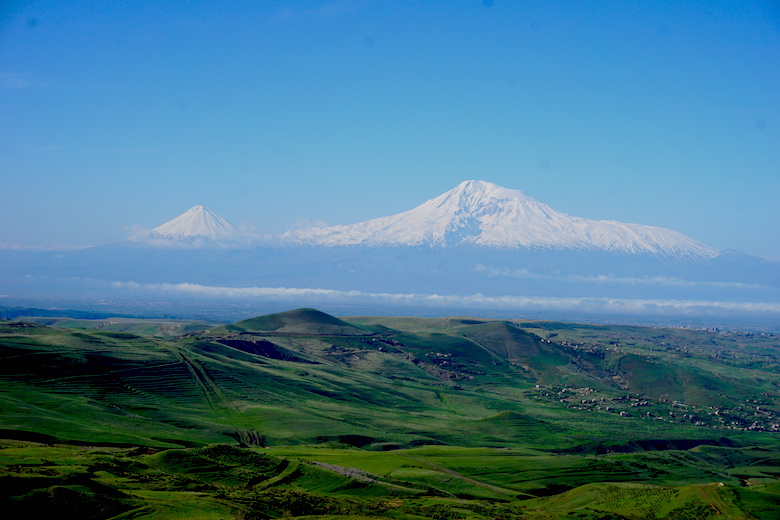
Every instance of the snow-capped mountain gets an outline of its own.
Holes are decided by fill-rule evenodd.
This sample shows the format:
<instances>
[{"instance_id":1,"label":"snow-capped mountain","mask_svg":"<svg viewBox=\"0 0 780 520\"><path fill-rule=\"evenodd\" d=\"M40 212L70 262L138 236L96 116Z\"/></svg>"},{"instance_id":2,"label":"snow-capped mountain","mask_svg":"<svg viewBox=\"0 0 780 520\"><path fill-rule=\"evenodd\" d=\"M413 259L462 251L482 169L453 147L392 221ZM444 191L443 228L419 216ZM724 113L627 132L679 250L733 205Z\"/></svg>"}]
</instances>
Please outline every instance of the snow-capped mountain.
<instances>
[{"instance_id":1,"label":"snow-capped mountain","mask_svg":"<svg viewBox=\"0 0 780 520\"><path fill-rule=\"evenodd\" d=\"M678 232L656 227L579 218L561 213L517 190L506 189L487 182L469 181L407 212L347 226L325 227L286 233L283 238L261 235L246 226L233 226L200 205L151 231L142 229L127 241L71 251L17 251L0 248L0 266L4 294L53 294L66 299L89 299L100 293L111 301L146 294L151 298L232 298L292 302L301 307L328 301L336 305L412 305L467 308L493 308L508 312L605 312L675 316L679 313L729 315L734 312L775 322L780 302L780 260L764 259L727 251L718 254L712 249Z\"/></svg>"},{"instance_id":2,"label":"snow-capped mountain","mask_svg":"<svg viewBox=\"0 0 780 520\"><path fill-rule=\"evenodd\" d=\"M518 190L504 188L485 181L470 180L463 182L451 190L407 212L350 225L315 228L285 233L284 238L296 243L326 246L419 246L448 247L470 245L504 249L528 248L532 249L601 251L683 257L710 258L717 256L717 251L679 232L659 227L574 217L558 211Z\"/></svg>"},{"instance_id":3,"label":"snow-capped mountain","mask_svg":"<svg viewBox=\"0 0 780 520\"><path fill-rule=\"evenodd\" d=\"M215 240L232 237L235 232L233 226L221 217L202 205L197 205L172 220L151 230L151 237L178 240L184 240L196 238L206 238Z\"/></svg>"}]
</instances>

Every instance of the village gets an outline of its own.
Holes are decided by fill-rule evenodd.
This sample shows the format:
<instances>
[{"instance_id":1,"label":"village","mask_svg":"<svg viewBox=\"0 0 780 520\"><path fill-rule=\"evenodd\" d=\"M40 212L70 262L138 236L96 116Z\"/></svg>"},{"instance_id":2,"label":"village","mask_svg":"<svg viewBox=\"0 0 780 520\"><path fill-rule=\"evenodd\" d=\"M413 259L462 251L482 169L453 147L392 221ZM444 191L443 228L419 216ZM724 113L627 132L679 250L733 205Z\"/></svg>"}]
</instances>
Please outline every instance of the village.
<instances>
[{"instance_id":1,"label":"village","mask_svg":"<svg viewBox=\"0 0 780 520\"><path fill-rule=\"evenodd\" d=\"M617 415L621 417L689 424L697 426L728 430L780 432L780 414L765 406L771 403L767 399L746 399L740 406L730 407L700 406L688 403L663 399L654 399L642 394L628 393L612 397L588 387L577 388L566 385L536 385L529 396L534 400L546 403L556 403L572 409Z\"/></svg>"}]
</instances>

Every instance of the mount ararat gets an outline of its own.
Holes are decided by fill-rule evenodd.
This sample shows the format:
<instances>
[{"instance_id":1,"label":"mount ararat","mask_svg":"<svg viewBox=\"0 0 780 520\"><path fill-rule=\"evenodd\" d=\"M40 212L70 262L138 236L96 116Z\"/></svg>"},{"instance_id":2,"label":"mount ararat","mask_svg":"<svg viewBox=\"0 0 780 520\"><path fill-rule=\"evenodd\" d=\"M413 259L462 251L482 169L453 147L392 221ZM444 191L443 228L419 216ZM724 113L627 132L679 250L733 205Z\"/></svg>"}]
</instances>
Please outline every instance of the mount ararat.
<instances>
[{"instance_id":1,"label":"mount ararat","mask_svg":"<svg viewBox=\"0 0 780 520\"><path fill-rule=\"evenodd\" d=\"M183 296L247 298L251 300L284 300L287 305L322 305L327 303L389 305L405 304L456 307L489 307L528 312L540 307L546 310L670 314L697 312L732 315L741 313L780 317L780 262L731 251L720 252L676 231L647 225L592 220L566 215L519 191L482 181L465 181L451 190L408 211L355 224L295 230L276 237L251 235L200 205L132 240L79 250L50 252L0 251L3 293L20 297L46 294L52 297L143 298Z\"/></svg>"},{"instance_id":2,"label":"mount ararat","mask_svg":"<svg viewBox=\"0 0 780 520\"><path fill-rule=\"evenodd\" d=\"M297 243L326 246L417 246L448 247L469 245L508 249L528 248L597 251L689 257L716 257L717 251L675 231L656 227L610 221L598 221L575 217L562 213L518 190L504 188L488 182L471 180L463 182L451 190L407 212L351 225L309 229L286 233L283 238Z\"/></svg>"}]
</instances>

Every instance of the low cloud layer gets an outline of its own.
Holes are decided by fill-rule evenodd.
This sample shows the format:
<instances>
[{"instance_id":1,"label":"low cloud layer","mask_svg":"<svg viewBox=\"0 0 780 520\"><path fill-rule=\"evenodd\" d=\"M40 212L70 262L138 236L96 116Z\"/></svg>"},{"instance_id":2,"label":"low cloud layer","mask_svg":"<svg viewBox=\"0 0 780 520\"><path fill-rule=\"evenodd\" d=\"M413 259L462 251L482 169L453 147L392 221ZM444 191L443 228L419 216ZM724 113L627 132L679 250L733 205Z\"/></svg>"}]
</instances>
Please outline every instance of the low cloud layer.
<instances>
[{"instance_id":1,"label":"low cloud layer","mask_svg":"<svg viewBox=\"0 0 780 520\"><path fill-rule=\"evenodd\" d=\"M506 295L502 296L492 296L481 294L459 295L412 293L379 293L312 288L264 287L223 287L187 283L173 284L145 284L118 281L110 283L113 288L135 292L153 292L184 296L188 295L210 298L283 300L312 303L367 303L379 305L403 305L499 309L530 311L556 311L584 313L601 313L635 315L700 316L745 315L780 316L780 303L715 301L709 300L685 300L639 299L592 297L551 297Z\"/></svg>"},{"instance_id":2,"label":"low cloud layer","mask_svg":"<svg viewBox=\"0 0 780 520\"><path fill-rule=\"evenodd\" d=\"M489 276L539 280L560 281L574 283L641 285L648 285L682 287L692 287L722 289L765 289L769 286L739 282L694 281L665 276L634 277L607 275L548 275L535 273L527 269L493 268L478 264L473 269L477 272L485 273Z\"/></svg>"}]
</instances>

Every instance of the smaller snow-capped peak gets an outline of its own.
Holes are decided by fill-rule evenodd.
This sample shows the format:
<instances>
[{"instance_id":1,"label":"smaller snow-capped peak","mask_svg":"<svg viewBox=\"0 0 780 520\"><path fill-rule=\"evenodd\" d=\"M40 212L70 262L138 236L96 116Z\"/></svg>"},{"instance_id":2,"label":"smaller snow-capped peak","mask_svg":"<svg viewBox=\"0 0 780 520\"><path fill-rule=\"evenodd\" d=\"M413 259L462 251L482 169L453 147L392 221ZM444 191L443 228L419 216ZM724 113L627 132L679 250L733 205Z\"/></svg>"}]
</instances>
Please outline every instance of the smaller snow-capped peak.
<instances>
[{"instance_id":1,"label":"smaller snow-capped peak","mask_svg":"<svg viewBox=\"0 0 780 520\"><path fill-rule=\"evenodd\" d=\"M499 248L533 248L602 251L694 257L712 257L718 255L715 250L673 230L644 225L592 220L571 216L558 211L518 190L505 188L485 181L469 180L411 210L399 214L349 225L307 229L287 233L284 238L295 242L327 246L363 245L368 246L422 246L445 247L465 245Z\"/></svg>"},{"instance_id":2,"label":"smaller snow-capped peak","mask_svg":"<svg viewBox=\"0 0 780 520\"><path fill-rule=\"evenodd\" d=\"M206 238L215 239L228 237L234 234L234 227L221 217L202 205L197 205L172 220L152 229L152 235L159 238L176 239Z\"/></svg>"}]
</instances>

